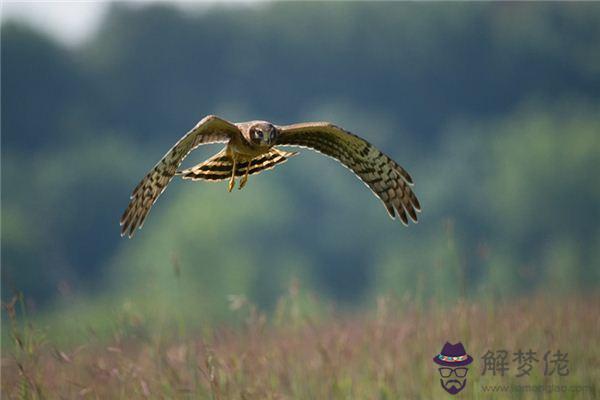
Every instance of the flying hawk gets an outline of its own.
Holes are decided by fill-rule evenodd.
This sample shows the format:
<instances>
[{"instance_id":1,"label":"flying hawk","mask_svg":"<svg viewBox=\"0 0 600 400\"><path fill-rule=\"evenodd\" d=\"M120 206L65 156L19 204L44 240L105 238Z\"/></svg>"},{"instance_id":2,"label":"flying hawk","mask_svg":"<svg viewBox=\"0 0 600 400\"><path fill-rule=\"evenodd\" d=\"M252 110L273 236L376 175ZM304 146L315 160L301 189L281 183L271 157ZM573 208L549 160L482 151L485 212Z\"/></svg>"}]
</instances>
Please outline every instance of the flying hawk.
<instances>
[{"instance_id":1,"label":"flying hawk","mask_svg":"<svg viewBox=\"0 0 600 400\"><path fill-rule=\"evenodd\" d=\"M292 146L309 148L335 159L355 173L383 203L392 219L397 215L404 225L408 225L409 217L416 223L421 207L411 188L413 182L411 177L401 166L363 139L328 122L312 122L281 126L264 121L231 123L212 114L201 120L196 126L180 139L146 175L132 192L131 200L120 221L122 235L133 236L137 227L141 228L152 206L174 176L179 175L184 179L214 181L229 180L228 191L232 190L235 185L235 178L240 176L239 190L245 186L249 175L256 174L282 163L298 153L280 150L274 146ZM213 143L227 143L224 149L207 160L193 167L181 171L177 170L184 158L198 146Z\"/></svg>"}]
</instances>

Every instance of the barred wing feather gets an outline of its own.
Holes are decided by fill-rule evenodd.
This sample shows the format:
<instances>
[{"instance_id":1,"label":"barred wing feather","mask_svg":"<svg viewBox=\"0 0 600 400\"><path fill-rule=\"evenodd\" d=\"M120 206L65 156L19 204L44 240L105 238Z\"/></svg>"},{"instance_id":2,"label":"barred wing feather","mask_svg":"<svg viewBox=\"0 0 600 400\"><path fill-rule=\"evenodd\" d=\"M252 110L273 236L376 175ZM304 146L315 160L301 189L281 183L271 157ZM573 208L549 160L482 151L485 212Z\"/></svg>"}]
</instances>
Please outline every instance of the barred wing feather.
<instances>
[{"instance_id":1,"label":"barred wing feather","mask_svg":"<svg viewBox=\"0 0 600 400\"><path fill-rule=\"evenodd\" d=\"M194 149L199 146L205 144L226 142L235 135L241 135L239 129L234 125L224 120L214 116L206 116L196 126L180 139L144 177L132 192L129 203L120 220L121 230L121 235L133 236L137 228L141 228L151 208L176 173L177 169L186 156Z\"/></svg>"},{"instance_id":2,"label":"barred wing feather","mask_svg":"<svg viewBox=\"0 0 600 400\"><path fill-rule=\"evenodd\" d=\"M313 123L304 123L278 127L280 132L276 145L289 146L296 146L310 148L335 159L351 170L357 177L363 181L384 204L389 214L393 219L397 215L404 225L408 225L408 217L417 223L417 214L421 209L420 203L411 188L413 182L411 176L397 163L365 140L332 124L325 122L317 122Z\"/></svg>"}]
</instances>

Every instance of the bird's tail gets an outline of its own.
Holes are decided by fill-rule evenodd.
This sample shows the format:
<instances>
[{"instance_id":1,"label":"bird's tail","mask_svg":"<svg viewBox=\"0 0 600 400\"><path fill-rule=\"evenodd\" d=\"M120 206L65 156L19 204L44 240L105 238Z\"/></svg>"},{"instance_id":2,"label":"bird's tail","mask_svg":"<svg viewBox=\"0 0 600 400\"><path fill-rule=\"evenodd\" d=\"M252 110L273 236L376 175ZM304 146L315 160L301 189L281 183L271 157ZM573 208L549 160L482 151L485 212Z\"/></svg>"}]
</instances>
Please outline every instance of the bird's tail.
<instances>
[{"instance_id":1,"label":"bird's tail","mask_svg":"<svg viewBox=\"0 0 600 400\"><path fill-rule=\"evenodd\" d=\"M231 177L233 162L224 149L212 157L197 165L187 169L177 172L176 175L181 175L183 179L217 181L228 179ZM257 174L263 171L274 168L276 165L284 163L289 158L299 153L295 152L289 152L274 149L251 160L238 161L236 168L236 177L244 176L249 165L250 165L249 175Z\"/></svg>"}]
</instances>

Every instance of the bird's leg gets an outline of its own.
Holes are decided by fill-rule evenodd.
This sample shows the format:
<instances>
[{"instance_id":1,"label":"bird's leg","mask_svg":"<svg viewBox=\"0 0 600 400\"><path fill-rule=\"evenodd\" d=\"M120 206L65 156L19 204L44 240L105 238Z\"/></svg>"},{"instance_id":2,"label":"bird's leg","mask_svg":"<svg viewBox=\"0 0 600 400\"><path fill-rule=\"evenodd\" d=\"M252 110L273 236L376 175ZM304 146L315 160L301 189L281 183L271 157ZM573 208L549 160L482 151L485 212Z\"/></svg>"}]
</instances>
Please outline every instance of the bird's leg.
<instances>
[{"instance_id":1,"label":"bird's leg","mask_svg":"<svg viewBox=\"0 0 600 400\"><path fill-rule=\"evenodd\" d=\"M231 192L233 188L235 185L235 179L237 163L237 159L235 156L235 154L232 154L233 165L232 166L232 174L229 183L228 188L228 192Z\"/></svg>"},{"instance_id":2,"label":"bird's leg","mask_svg":"<svg viewBox=\"0 0 600 400\"><path fill-rule=\"evenodd\" d=\"M240 191L246 184L247 183L250 170L252 163L252 159L250 159L247 164L246 172L240 181L239 188Z\"/></svg>"},{"instance_id":3,"label":"bird's leg","mask_svg":"<svg viewBox=\"0 0 600 400\"><path fill-rule=\"evenodd\" d=\"M274 148L269 149L273 152L274 152L280 156L285 157L279 150L273 147Z\"/></svg>"}]
</instances>

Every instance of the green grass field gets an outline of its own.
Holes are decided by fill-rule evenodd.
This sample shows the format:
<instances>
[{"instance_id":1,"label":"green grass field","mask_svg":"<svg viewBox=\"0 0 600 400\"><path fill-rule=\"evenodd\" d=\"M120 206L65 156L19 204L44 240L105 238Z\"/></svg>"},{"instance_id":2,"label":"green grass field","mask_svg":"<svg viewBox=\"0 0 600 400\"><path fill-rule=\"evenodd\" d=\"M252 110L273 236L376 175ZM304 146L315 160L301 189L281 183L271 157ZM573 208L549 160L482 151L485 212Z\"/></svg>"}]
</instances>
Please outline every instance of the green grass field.
<instances>
[{"instance_id":1,"label":"green grass field","mask_svg":"<svg viewBox=\"0 0 600 400\"><path fill-rule=\"evenodd\" d=\"M474 360L469 369L466 387L456 398L597 399L600 379L600 298L592 297L550 299L548 294L502 302L458 301L450 305L429 304L420 305L407 299L399 300L380 298L372 309L351 313L337 312L323 305L317 318L303 311L303 295L291 290L268 317L242 299L232 299L234 323L183 333L176 323L160 326L146 326L143 319L120 319L109 337L100 337L90 330L86 340L61 346L41 329L19 317L19 302L5 304L6 320L12 327L12 343L4 343L2 358L2 398L57 398L128 399L132 398L293 399L426 399L453 398L440 387L437 366L431 361L446 341L463 343ZM482 374L482 356L488 351L507 350L510 354L506 376ZM558 350L568 354L568 375L544 375L544 352ZM517 378L517 365L511 354L519 349L536 351L539 362L534 363L531 375Z\"/></svg>"}]
</instances>

